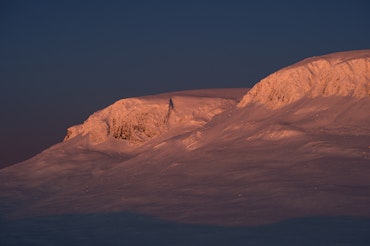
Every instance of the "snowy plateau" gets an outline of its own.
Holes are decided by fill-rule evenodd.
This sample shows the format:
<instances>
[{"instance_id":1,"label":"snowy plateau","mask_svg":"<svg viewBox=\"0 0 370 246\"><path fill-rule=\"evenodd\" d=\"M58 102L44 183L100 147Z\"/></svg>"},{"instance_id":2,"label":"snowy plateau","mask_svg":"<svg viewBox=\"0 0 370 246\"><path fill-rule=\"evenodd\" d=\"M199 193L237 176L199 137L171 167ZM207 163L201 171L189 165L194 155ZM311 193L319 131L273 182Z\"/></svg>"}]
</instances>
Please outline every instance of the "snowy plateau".
<instances>
[{"instance_id":1,"label":"snowy plateau","mask_svg":"<svg viewBox=\"0 0 370 246\"><path fill-rule=\"evenodd\" d=\"M64 140L30 159L0 170L0 208L2 245L67 245L140 245L157 240L154 234L161 235L160 245L233 245L233 237L243 238L254 245L276 245L274 240L284 234L285 244L280 245L370 245L370 50L343 52L309 58L271 74L250 89L216 89L185 91L123 99L93 114L82 124L70 127ZM289 236L299 243L289 244ZM58 239L64 233L69 239ZM112 241L106 242L97 235ZM222 244L227 237L229 243ZM40 231L52 236L45 236Z\"/></svg>"}]
</instances>

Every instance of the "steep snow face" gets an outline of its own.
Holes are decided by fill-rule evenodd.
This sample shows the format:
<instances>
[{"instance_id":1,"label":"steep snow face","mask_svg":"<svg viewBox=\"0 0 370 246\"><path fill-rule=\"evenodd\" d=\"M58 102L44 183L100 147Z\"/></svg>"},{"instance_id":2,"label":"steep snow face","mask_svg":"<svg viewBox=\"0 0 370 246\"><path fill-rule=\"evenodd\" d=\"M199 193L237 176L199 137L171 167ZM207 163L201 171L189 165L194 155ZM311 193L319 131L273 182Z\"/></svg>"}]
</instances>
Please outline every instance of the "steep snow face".
<instances>
[{"instance_id":1,"label":"steep snow face","mask_svg":"<svg viewBox=\"0 0 370 246\"><path fill-rule=\"evenodd\" d=\"M273 73L255 85L243 98L238 106L243 107L250 103L257 103L262 104L270 108L278 108L305 97L313 98L320 96L348 96L356 98L360 98L370 96L370 50L356 51L336 53L324 56L309 58Z\"/></svg>"},{"instance_id":2,"label":"steep snow face","mask_svg":"<svg viewBox=\"0 0 370 246\"><path fill-rule=\"evenodd\" d=\"M181 96L168 97L160 96L154 96L152 97L123 99L106 108L91 115L83 124L71 127L68 129L65 141L80 135L83 136L88 135L92 143L100 143L112 138L123 140L132 145L139 145L174 128L179 128L195 127L203 125L210 120L213 116L222 112L230 105L235 105L235 101L221 98Z\"/></svg>"},{"instance_id":3,"label":"steep snow face","mask_svg":"<svg viewBox=\"0 0 370 246\"><path fill-rule=\"evenodd\" d=\"M158 135L165 129L165 118L168 107L165 102L159 103L151 103L141 99L131 98L133 99L123 99L106 108L91 115L83 124L71 127L67 131L67 135L64 140L68 140L79 135L85 135L89 134L90 140L97 143L105 141L109 137L136 142L144 141L146 138L150 138Z\"/></svg>"}]
</instances>

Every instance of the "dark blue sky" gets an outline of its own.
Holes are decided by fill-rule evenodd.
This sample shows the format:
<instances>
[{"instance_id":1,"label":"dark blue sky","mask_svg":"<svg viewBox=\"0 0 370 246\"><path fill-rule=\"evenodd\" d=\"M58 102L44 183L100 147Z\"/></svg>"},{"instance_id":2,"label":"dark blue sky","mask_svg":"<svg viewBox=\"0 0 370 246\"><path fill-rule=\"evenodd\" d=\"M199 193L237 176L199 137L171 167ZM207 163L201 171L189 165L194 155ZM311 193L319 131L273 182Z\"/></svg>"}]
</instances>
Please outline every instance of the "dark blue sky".
<instances>
[{"instance_id":1,"label":"dark blue sky","mask_svg":"<svg viewBox=\"0 0 370 246\"><path fill-rule=\"evenodd\" d=\"M340 51L370 48L370 4L365 1L231 1L73 1L0 1L0 98L1 128L0 167L26 159L62 140L68 127L82 122L92 113L122 98L188 89L228 87L251 87L262 78L279 69L307 57Z\"/></svg>"}]
</instances>

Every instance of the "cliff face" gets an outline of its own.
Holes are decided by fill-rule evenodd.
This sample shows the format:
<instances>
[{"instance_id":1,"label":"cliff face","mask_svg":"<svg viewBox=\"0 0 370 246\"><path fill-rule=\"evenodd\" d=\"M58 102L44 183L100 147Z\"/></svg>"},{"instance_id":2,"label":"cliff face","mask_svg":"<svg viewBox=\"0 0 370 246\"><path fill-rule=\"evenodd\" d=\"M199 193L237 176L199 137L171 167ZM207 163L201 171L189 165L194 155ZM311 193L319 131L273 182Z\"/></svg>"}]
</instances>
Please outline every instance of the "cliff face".
<instances>
[{"instance_id":1,"label":"cliff face","mask_svg":"<svg viewBox=\"0 0 370 246\"><path fill-rule=\"evenodd\" d=\"M243 107L250 103L255 103L262 104L269 108L279 108L293 102L306 97L311 98L323 96L323 97L332 96L348 96L356 98L362 98L370 95L370 49L363 51L357 51L336 53L324 56L309 58L293 65L282 69L270 75L255 85L243 98L238 106Z\"/></svg>"}]
</instances>

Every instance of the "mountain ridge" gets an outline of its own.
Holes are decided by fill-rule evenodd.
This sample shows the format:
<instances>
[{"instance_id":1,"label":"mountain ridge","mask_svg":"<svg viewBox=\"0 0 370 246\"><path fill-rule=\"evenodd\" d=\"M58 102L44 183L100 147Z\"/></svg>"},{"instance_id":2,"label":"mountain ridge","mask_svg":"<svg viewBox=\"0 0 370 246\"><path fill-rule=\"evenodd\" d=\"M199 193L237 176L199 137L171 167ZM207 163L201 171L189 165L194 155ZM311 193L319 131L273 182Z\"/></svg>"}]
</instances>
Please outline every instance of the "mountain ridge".
<instances>
[{"instance_id":1,"label":"mountain ridge","mask_svg":"<svg viewBox=\"0 0 370 246\"><path fill-rule=\"evenodd\" d=\"M370 50L341 52L315 57L308 58L292 65L279 70L263 79L245 94L240 101L236 99L231 89L229 98L225 95L217 94L216 90L196 90L185 92L176 92L153 96L123 99L116 102L110 106L93 114L81 125L70 127L64 141L79 135L89 135L92 142L101 143L110 137L125 140L134 145L140 145L150 139L154 138L167 131L171 122L173 127L177 123L184 127L194 125L204 125L216 115L224 111L236 102L238 108L243 108L249 104L260 104L271 109L277 109L306 98L327 97L336 96L353 98L357 100L370 96ZM176 108L180 107L178 111L171 114L173 110L169 110L169 100L178 104Z\"/></svg>"}]
</instances>

